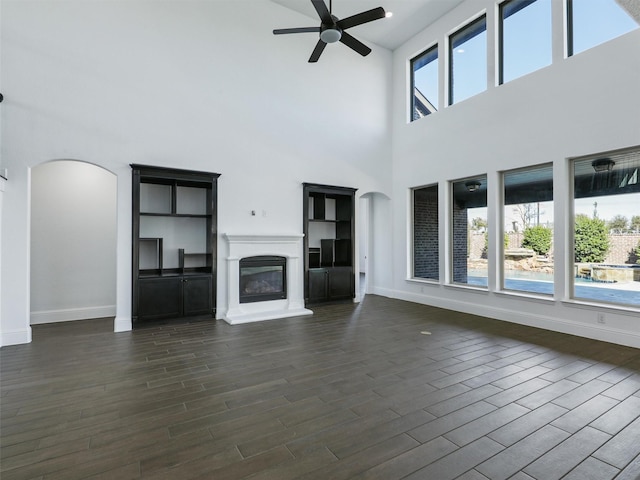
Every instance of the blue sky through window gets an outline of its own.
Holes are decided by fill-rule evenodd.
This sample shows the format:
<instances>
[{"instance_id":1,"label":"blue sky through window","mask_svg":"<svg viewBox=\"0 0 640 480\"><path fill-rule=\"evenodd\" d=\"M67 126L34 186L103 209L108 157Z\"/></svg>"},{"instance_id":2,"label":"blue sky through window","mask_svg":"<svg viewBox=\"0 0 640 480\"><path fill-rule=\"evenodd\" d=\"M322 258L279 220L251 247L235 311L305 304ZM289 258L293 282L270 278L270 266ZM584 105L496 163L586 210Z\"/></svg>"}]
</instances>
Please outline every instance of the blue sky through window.
<instances>
[{"instance_id":1,"label":"blue sky through window","mask_svg":"<svg viewBox=\"0 0 640 480\"><path fill-rule=\"evenodd\" d=\"M486 90L487 86L487 48L486 19L484 15L450 37L451 56L450 98L449 104L456 103Z\"/></svg>"},{"instance_id":2,"label":"blue sky through window","mask_svg":"<svg viewBox=\"0 0 640 480\"><path fill-rule=\"evenodd\" d=\"M531 2L524 0L516 0L505 5L502 10L504 18L502 26L503 40L503 54L502 58L503 74L502 83L504 83L549 65L552 61L551 0L538 0ZM511 5L515 7L526 6L513 12L507 7Z\"/></svg>"},{"instance_id":3,"label":"blue sky through window","mask_svg":"<svg viewBox=\"0 0 640 480\"><path fill-rule=\"evenodd\" d=\"M614 0L571 0L573 24L573 54L576 54L612 39L638 28L638 23Z\"/></svg>"},{"instance_id":4,"label":"blue sky through window","mask_svg":"<svg viewBox=\"0 0 640 480\"><path fill-rule=\"evenodd\" d=\"M414 102L422 102L421 96L423 96L436 111L438 106L438 53L436 45L417 57L413 61L413 77L415 92ZM422 113L425 115L431 113L428 108Z\"/></svg>"}]
</instances>

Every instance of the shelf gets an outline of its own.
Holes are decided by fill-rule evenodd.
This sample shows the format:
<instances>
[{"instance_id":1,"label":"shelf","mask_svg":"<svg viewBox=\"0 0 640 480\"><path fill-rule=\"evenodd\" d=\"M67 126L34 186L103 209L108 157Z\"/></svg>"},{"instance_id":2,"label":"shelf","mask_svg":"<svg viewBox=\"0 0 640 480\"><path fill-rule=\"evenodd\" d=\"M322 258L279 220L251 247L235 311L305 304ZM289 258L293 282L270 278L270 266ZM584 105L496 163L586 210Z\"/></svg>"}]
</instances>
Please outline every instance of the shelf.
<instances>
[{"instance_id":1,"label":"shelf","mask_svg":"<svg viewBox=\"0 0 640 480\"><path fill-rule=\"evenodd\" d=\"M144 212L140 212L140 216L159 217L170 217L193 218L208 218L210 215L202 214L195 214L173 213L158 213Z\"/></svg>"},{"instance_id":2,"label":"shelf","mask_svg":"<svg viewBox=\"0 0 640 480\"><path fill-rule=\"evenodd\" d=\"M354 215L355 189L350 188L304 183L304 219L305 277L305 301L314 303L353 298L355 294L354 281Z\"/></svg>"},{"instance_id":3,"label":"shelf","mask_svg":"<svg viewBox=\"0 0 640 480\"><path fill-rule=\"evenodd\" d=\"M181 273L173 271L145 270L139 270L139 278L157 278L172 277L176 277L181 276Z\"/></svg>"},{"instance_id":4,"label":"shelf","mask_svg":"<svg viewBox=\"0 0 640 480\"><path fill-rule=\"evenodd\" d=\"M202 271L205 269L210 269L212 264L212 254L203 252L185 252L184 249L178 249L179 259L179 268L183 271L191 271L199 269Z\"/></svg>"},{"instance_id":5,"label":"shelf","mask_svg":"<svg viewBox=\"0 0 640 480\"><path fill-rule=\"evenodd\" d=\"M139 239L139 270L161 270L163 267L163 239L156 237L151 238L147 237Z\"/></svg>"},{"instance_id":6,"label":"shelf","mask_svg":"<svg viewBox=\"0 0 640 480\"><path fill-rule=\"evenodd\" d=\"M134 325L141 321L205 314L215 315L216 285L215 271L217 244L216 226L217 222L217 180L219 174L133 164L133 205L132 320Z\"/></svg>"}]
</instances>

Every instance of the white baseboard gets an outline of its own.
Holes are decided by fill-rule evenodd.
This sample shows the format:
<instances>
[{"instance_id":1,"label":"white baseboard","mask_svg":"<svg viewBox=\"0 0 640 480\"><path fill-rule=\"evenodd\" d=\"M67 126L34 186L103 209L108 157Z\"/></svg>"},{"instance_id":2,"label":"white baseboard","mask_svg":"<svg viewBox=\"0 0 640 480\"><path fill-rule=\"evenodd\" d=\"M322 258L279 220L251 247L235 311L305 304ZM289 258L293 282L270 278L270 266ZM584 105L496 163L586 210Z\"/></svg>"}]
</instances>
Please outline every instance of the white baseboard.
<instances>
[{"instance_id":1,"label":"white baseboard","mask_svg":"<svg viewBox=\"0 0 640 480\"><path fill-rule=\"evenodd\" d=\"M120 316L116 316L114 322L114 332L123 332L132 330L132 320L130 316L124 317Z\"/></svg>"},{"instance_id":2,"label":"white baseboard","mask_svg":"<svg viewBox=\"0 0 640 480\"><path fill-rule=\"evenodd\" d=\"M375 287L372 292L378 295L457 311L509 322L573 335L617 344L636 348L640 348L640 333L608 327L577 322L565 319L522 312L493 306L481 305L477 303L454 300L384 288Z\"/></svg>"},{"instance_id":3,"label":"white baseboard","mask_svg":"<svg viewBox=\"0 0 640 480\"><path fill-rule=\"evenodd\" d=\"M31 312L30 317L30 321L31 325L80 320L108 317L114 317L116 314L116 305L108 305L110 306L88 307L68 309Z\"/></svg>"},{"instance_id":4,"label":"white baseboard","mask_svg":"<svg viewBox=\"0 0 640 480\"><path fill-rule=\"evenodd\" d=\"M17 331L3 332L0 333L0 346L4 347L5 346L16 345L30 343L32 340L32 336L31 327L27 327L26 329Z\"/></svg>"}]
</instances>

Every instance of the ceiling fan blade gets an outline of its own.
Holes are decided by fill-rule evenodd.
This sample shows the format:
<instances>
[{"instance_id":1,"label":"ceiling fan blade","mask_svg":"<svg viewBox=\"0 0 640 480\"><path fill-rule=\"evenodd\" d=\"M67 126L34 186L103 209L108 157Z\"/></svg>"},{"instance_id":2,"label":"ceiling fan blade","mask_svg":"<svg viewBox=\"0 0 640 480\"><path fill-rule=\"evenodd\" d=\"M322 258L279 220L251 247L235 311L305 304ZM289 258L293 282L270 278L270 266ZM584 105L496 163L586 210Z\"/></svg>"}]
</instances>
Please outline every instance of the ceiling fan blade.
<instances>
[{"instance_id":1,"label":"ceiling fan blade","mask_svg":"<svg viewBox=\"0 0 640 480\"><path fill-rule=\"evenodd\" d=\"M327 44L323 41L319 40L309 59L308 63L313 63L317 62L320 56L325 48Z\"/></svg>"},{"instance_id":2,"label":"ceiling fan blade","mask_svg":"<svg viewBox=\"0 0 640 480\"><path fill-rule=\"evenodd\" d=\"M332 24L333 20L329 11L324 1L322 0L310 0L316 10L323 24Z\"/></svg>"},{"instance_id":3,"label":"ceiling fan blade","mask_svg":"<svg viewBox=\"0 0 640 480\"><path fill-rule=\"evenodd\" d=\"M363 56L365 56L371 53L371 49L361 42L346 32L342 32L342 35L339 41L344 44Z\"/></svg>"},{"instance_id":4,"label":"ceiling fan blade","mask_svg":"<svg viewBox=\"0 0 640 480\"><path fill-rule=\"evenodd\" d=\"M386 14L384 8L378 7L340 20L337 22L338 28L339 27L343 30L359 25L380 19L385 18Z\"/></svg>"},{"instance_id":5,"label":"ceiling fan blade","mask_svg":"<svg viewBox=\"0 0 640 480\"><path fill-rule=\"evenodd\" d=\"M273 32L275 35L284 34L301 33L312 32L320 32L320 27L300 27L298 28L275 29L274 28Z\"/></svg>"}]
</instances>

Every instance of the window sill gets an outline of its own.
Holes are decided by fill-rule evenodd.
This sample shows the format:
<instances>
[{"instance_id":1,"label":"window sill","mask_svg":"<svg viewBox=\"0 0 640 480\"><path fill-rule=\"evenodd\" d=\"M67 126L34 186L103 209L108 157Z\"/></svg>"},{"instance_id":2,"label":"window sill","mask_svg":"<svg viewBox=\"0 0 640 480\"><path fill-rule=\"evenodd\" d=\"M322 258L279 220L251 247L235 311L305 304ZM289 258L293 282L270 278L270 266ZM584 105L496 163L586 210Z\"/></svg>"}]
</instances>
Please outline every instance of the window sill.
<instances>
[{"instance_id":1,"label":"window sill","mask_svg":"<svg viewBox=\"0 0 640 480\"><path fill-rule=\"evenodd\" d=\"M405 278L405 282L412 283L424 285L440 286L440 284L439 280L434 279L412 278Z\"/></svg>"},{"instance_id":2,"label":"window sill","mask_svg":"<svg viewBox=\"0 0 640 480\"><path fill-rule=\"evenodd\" d=\"M528 292L524 292L509 290L500 290L494 292L496 295L524 300L530 301L534 301L539 303L548 304L552 304L556 302L553 297L549 295L538 295Z\"/></svg>"},{"instance_id":3,"label":"window sill","mask_svg":"<svg viewBox=\"0 0 640 480\"><path fill-rule=\"evenodd\" d=\"M480 293L487 293L489 292L487 287L480 287L471 285L461 284L445 284L444 286L447 288L455 290L464 290L469 292Z\"/></svg>"},{"instance_id":4,"label":"window sill","mask_svg":"<svg viewBox=\"0 0 640 480\"><path fill-rule=\"evenodd\" d=\"M608 311L612 313L631 316L637 318L640 314L640 308L597 302L592 302L575 299L566 299L561 301L562 304L572 308L582 309L591 311L595 308Z\"/></svg>"}]
</instances>

